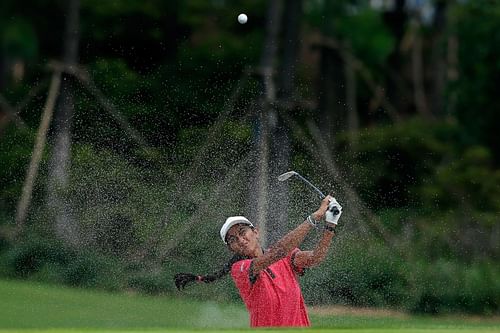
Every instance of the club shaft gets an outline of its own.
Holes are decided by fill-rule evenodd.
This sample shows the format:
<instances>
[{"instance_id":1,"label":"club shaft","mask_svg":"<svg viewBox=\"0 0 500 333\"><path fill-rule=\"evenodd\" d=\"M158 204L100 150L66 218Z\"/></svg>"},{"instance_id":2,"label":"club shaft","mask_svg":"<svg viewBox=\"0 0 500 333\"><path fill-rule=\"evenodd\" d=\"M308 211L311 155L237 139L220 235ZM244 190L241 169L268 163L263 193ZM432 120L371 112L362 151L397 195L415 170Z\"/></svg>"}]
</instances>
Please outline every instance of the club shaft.
<instances>
[{"instance_id":1,"label":"club shaft","mask_svg":"<svg viewBox=\"0 0 500 333\"><path fill-rule=\"evenodd\" d=\"M325 198L326 196L315 186L305 178L299 174L297 172L296 175L297 176L303 181L311 187L316 191L317 191L320 196L321 199Z\"/></svg>"}]
</instances>

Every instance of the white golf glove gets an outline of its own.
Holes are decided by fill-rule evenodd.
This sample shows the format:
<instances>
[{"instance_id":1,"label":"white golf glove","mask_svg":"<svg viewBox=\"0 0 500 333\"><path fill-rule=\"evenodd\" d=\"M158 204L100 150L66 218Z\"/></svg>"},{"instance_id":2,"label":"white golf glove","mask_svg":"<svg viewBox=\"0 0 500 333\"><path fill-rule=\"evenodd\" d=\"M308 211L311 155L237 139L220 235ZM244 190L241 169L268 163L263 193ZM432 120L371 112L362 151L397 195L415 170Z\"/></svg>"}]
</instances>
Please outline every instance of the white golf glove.
<instances>
[{"instance_id":1,"label":"white golf glove","mask_svg":"<svg viewBox=\"0 0 500 333\"><path fill-rule=\"evenodd\" d=\"M327 212L326 211L325 218L326 222L329 223L336 225L338 224L338 221L342 213L342 207L337 201L334 197L330 201Z\"/></svg>"}]
</instances>

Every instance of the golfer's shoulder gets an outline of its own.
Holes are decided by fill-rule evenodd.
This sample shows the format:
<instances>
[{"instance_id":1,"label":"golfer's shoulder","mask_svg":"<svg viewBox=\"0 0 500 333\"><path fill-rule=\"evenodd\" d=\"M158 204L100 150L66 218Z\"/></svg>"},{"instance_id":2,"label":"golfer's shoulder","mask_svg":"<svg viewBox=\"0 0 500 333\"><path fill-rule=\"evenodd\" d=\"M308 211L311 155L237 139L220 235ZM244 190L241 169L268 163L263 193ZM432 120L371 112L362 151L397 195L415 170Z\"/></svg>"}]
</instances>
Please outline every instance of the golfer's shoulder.
<instances>
[{"instance_id":1,"label":"golfer's shoulder","mask_svg":"<svg viewBox=\"0 0 500 333\"><path fill-rule=\"evenodd\" d=\"M234 263L231 268L231 273L233 276L237 276L245 273L248 274L252 261L252 259L243 259Z\"/></svg>"}]
</instances>

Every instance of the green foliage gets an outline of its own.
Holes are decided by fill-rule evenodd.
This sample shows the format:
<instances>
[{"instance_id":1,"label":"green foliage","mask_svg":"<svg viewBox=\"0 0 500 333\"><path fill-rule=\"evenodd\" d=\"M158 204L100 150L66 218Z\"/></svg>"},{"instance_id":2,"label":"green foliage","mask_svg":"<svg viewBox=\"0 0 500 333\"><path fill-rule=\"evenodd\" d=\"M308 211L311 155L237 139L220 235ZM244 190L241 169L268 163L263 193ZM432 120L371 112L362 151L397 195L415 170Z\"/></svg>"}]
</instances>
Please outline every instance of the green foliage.
<instances>
[{"instance_id":1,"label":"green foliage","mask_svg":"<svg viewBox=\"0 0 500 333\"><path fill-rule=\"evenodd\" d=\"M50 237L43 237L39 235L30 233L21 243L15 244L2 253L0 259L1 275L9 277L54 283L61 283L72 286L95 288L109 290L117 290L123 286L124 280L122 273L123 268L119 261L111 257L107 257L94 251L79 251L71 248L54 238Z\"/></svg>"},{"instance_id":2,"label":"green foliage","mask_svg":"<svg viewBox=\"0 0 500 333\"><path fill-rule=\"evenodd\" d=\"M491 154L489 150L481 146L464 147L461 159L454 159L452 163L441 163L435 166L435 173L433 179L420 187L421 197L424 205L435 205L443 210L459 206L464 204L469 208L473 208L481 212L496 212L500 211L500 189L497 185L500 181L500 170L496 170L492 167Z\"/></svg>"},{"instance_id":3,"label":"green foliage","mask_svg":"<svg viewBox=\"0 0 500 333\"><path fill-rule=\"evenodd\" d=\"M79 221L81 230L89 242L105 253L126 255L137 251L148 238L157 231L157 227L163 219L163 203L167 200L168 186L166 186L168 180L161 172L153 176L147 169L134 164L111 151L101 150L97 151L89 146L84 146L74 150L72 175L74 180L71 185L68 194L75 218Z\"/></svg>"},{"instance_id":4,"label":"green foliage","mask_svg":"<svg viewBox=\"0 0 500 333\"><path fill-rule=\"evenodd\" d=\"M47 271L52 270L56 272L60 272L62 268L70 263L75 257L75 253L64 245L59 241L53 238L47 238L34 234L29 234L19 243L14 245L6 250L2 255L2 262L3 270L2 275L11 277L24 278L30 278L53 281L54 275L51 275L48 279Z\"/></svg>"},{"instance_id":5,"label":"green foliage","mask_svg":"<svg viewBox=\"0 0 500 333\"><path fill-rule=\"evenodd\" d=\"M310 24L314 27L319 27L322 32L327 36L336 38L344 44L349 46L354 55L370 66L370 70L379 66L383 66L388 56L394 47L394 39L388 31L381 19L380 13L372 10L364 4L357 3L355 4L350 1L327 0L325 1L311 1L306 4L306 13ZM330 13L335 13L335 18L332 19Z\"/></svg>"},{"instance_id":6,"label":"green foliage","mask_svg":"<svg viewBox=\"0 0 500 333\"><path fill-rule=\"evenodd\" d=\"M346 239L333 249L331 258L320 267L308 270L302 280L305 297L310 302L324 304L334 303L348 305L371 307L400 307L407 296L407 278L405 273L406 265L396 253L384 245L375 243L366 239Z\"/></svg>"},{"instance_id":7,"label":"green foliage","mask_svg":"<svg viewBox=\"0 0 500 333\"><path fill-rule=\"evenodd\" d=\"M38 53L38 40L33 25L25 19L17 17L7 21L0 20L0 27L2 28L2 32L0 35L0 39L1 51L10 59L33 61Z\"/></svg>"},{"instance_id":8,"label":"green foliage","mask_svg":"<svg viewBox=\"0 0 500 333\"><path fill-rule=\"evenodd\" d=\"M128 98L136 92L144 83L145 79L129 67L127 63L122 59L111 59L101 58L91 65L91 70L92 76L96 78L99 85L103 87L103 91L106 96L117 96L117 102L120 102L120 98L123 96Z\"/></svg>"},{"instance_id":9,"label":"green foliage","mask_svg":"<svg viewBox=\"0 0 500 333\"><path fill-rule=\"evenodd\" d=\"M493 165L490 152L485 146L470 146L463 143L462 132L456 124L440 123L430 123L415 119L400 124L363 130L356 137L358 151L353 155L346 152L342 159L345 168L350 170L350 178L365 202L372 208L376 210L386 230L397 237L407 231L425 258L450 257L471 260L476 257L499 256L498 248L488 235L495 234L498 212L500 211L499 172ZM339 138L339 148L345 151L348 144L353 138L346 134ZM459 230L470 227L471 232L450 237L450 231Z\"/></svg>"},{"instance_id":10,"label":"green foliage","mask_svg":"<svg viewBox=\"0 0 500 333\"><path fill-rule=\"evenodd\" d=\"M365 9L352 15L348 15L337 20L338 24L337 30L341 39L348 42L351 46L355 55L371 66L383 66L387 58L392 51L395 43L393 37L390 35L381 19L380 14L372 10Z\"/></svg>"},{"instance_id":11,"label":"green foliage","mask_svg":"<svg viewBox=\"0 0 500 333\"><path fill-rule=\"evenodd\" d=\"M301 280L305 299L311 304L328 304L332 303L368 307L379 307L403 309L413 313L439 314L460 312L465 313L492 314L498 311L500 299L500 271L495 262L489 259L468 263L454 259L445 259L442 254L426 260L418 259L414 261L409 253L413 249L390 249L385 245L362 239L342 239L340 244L334 247L332 256L321 267L308 270ZM434 246L433 251L440 252L436 245L440 243L430 239ZM407 251L405 260L400 251ZM425 247L431 251L431 247Z\"/></svg>"},{"instance_id":12,"label":"green foliage","mask_svg":"<svg viewBox=\"0 0 500 333\"><path fill-rule=\"evenodd\" d=\"M110 290L118 290L123 288L125 280L123 273L123 265L115 258L104 256L94 251L86 251L81 253L72 261L66 266L63 272L62 281L66 284L72 286Z\"/></svg>"},{"instance_id":13,"label":"green foliage","mask_svg":"<svg viewBox=\"0 0 500 333\"><path fill-rule=\"evenodd\" d=\"M138 291L143 293L152 295L156 295L167 289L167 284L171 284L171 281L166 279L163 275L146 272L145 273L139 274L129 277L128 282L128 286Z\"/></svg>"},{"instance_id":14,"label":"green foliage","mask_svg":"<svg viewBox=\"0 0 500 333\"><path fill-rule=\"evenodd\" d=\"M243 11L248 15L249 19L247 25L254 27L261 23L266 9L266 2L261 0L236 0L229 3L225 3L221 1L214 1L193 0L181 2L179 10L181 20L197 30L201 30L210 23L219 22L224 30L235 29L239 26L236 19L238 14Z\"/></svg>"},{"instance_id":15,"label":"green foliage","mask_svg":"<svg viewBox=\"0 0 500 333\"><path fill-rule=\"evenodd\" d=\"M23 181L25 177L27 168L31 154L34 138L34 131L28 128L24 129L17 129L13 127L9 127L2 137L0 147L0 225L9 219L9 213L13 212L21 192Z\"/></svg>"},{"instance_id":16,"label":"green foliage","mask_svg":"<svg viewBox=\"0 0 500 333\"><path fill-rule=\"evenodd\" d=\"M159 11L159 7L161 8L163 2L160 0L137 1L115 2L103 2L96 0L86 0L83 4L85 9L92 10L94 15L111 16L118 16L116 17L131 15L145 15L150 17L157 18L161 16L161 12ZM170 3L171 8L175 6Z\"/></svg>"},{"instance_id":17,"label":"green foliage","mask_svg":"<svg viewBox=\"0 0 500 333\"><path fill-rule=\"evenodd\" d=\"M352 156L346 154L342 160L346 170L352 170L351 178L356 182L355 186L366 203L371 207L376 209L392 207L420 206L419 197L415 195L415 190L424 183L431 182L437 165L448 156L456 156L454 151L455 145L450 144L459 138L459 129L455 126L444 123L431 124L418 119L414 119L397 125L383 126L361 130L354 138L346 134L339 137L339 146L341 150L347 152L347 148L352 139L357 141L357 152Z\"/></svg>"},{"instance_id":18,"label":"green foliage","mask_svg":"<svg viewBox=\"0 0 500 333\"><path fill-rule=\"evenodd\" d=\"M495 169L491 160L491 152L485 146L470 146L462 144L460 128L455 125L444 123L429 123L415 119L400 124L363 130L355 138L358 150L353 156L345 155L344 163L346 168L350 169L357 188L365 201L373 208L410 207L433 211L437 209L445 211L464 204L481 212L494 212L499 210L500 194L498 186L499 172ZM352 137L347 134L339 138L339 147L345 151Z\"/></svg>"},{"instance_id":19,"label":"green foliage","mask_svg":"<svg viewBox=\"0 0 500 333\"><path fill-rule=\"evenodd\" d=\"M472 144L478 144L490 147L495 165L500 165L500 144L497 136L500 130L500 103L497 97L497 83L500 76L500 61L498 56L500 52L500 3L492 2L469 1L465 4L454 8L452 17L455 22L453 32L459 40L458 60L459 78L450 86L451 105L456 108L455 112L459 120L464 133Z\"/></svg>"},{"instance_id":20,"label":"green foliage","mask_svg":"<svg viewBox=\"0 0 500 333\"><path fill-rule=\"evenodd\" d=\"M412 311L431 314L457 312L480 313L491 314L497 312L500 304L500 286L499 282L500 271L494 262L478 262L468 265L454 261L439 260L430 264L426 263L415 264L414 273L415 296L410 300L414 303L409 306Z\"/></svg>"}]
</instances>

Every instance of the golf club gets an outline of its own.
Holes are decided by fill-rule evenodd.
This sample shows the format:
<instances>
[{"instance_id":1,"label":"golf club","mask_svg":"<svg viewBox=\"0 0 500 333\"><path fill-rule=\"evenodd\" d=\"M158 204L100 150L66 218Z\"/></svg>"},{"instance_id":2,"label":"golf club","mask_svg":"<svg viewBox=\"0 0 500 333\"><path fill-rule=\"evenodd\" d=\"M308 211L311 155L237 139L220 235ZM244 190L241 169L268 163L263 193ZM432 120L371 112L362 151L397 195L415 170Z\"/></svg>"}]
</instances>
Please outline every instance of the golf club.
<instances>
[{"instance_id":1,"label":"golf club","mask_svg":"<svg viewBox=\"0 0 500 333\"><path fill-rule=\"evenodd\" d=\"M294 171L288 171L278 176L278 180L281 181L285 181L294 176L296 176L312 188L319 194L321 199L323 199L327 196L309 181L298 173ZM332 211L333 215L335 215L339 214L339 211L337 207L332 207L331 213Z\"/></svg>"},{"instance_id":2,"label":"golf club","mask_svg":"<svg viewBox=\"0 0 500 333\"><path fill-rule=\"evenodd\" d=\"M325 196L318 188L305 178L298 173L294 171L288 171L288 172L281 174L278 178L279 181L283 181L287 180L293 176L297 176L298 177L304 182L312 188L319 193L321 199L325 198Z\"/></svg>"}]
</instances>

